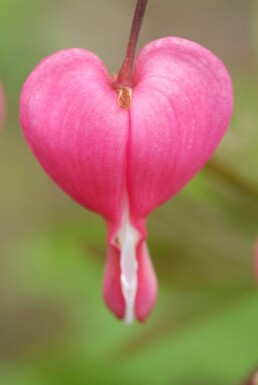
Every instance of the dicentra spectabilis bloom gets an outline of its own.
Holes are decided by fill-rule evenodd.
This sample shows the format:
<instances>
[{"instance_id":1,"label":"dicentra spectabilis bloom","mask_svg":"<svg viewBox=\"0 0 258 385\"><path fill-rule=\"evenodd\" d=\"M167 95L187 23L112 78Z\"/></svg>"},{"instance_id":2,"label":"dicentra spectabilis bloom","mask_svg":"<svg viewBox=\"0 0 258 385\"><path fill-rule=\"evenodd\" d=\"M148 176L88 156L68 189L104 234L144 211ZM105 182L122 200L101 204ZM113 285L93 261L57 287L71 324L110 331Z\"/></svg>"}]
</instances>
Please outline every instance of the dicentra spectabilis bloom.
<instances>
[{"instance_id":1,"label":"dicentra spectabilis bloom","mask_svg":"<svg viewBox=\"0 0 258 385\"><path fill-rule=\"evenodd\" d=\"M126 57L118 76L110 76L101 60L91 52L81 49L71 49L58 52L41 62L31 74L23 87L20 104L20 118L24 134L32 150L45 170L63 190L83 206L103 216L108 224L108 247L103 288L105 302L118 317L130 322L135 318L141 321L145 320L155 303L157 295L157 282L146 243L146 217L154 209L176 194L200 169L211 156L224 134L231 118L233 100L231 80L223 63L207 49L193 42L175 37L168 37L151 42L141 50L134 64L134 51L147 0L138 0Z\"/></svg>"}]
</instances>

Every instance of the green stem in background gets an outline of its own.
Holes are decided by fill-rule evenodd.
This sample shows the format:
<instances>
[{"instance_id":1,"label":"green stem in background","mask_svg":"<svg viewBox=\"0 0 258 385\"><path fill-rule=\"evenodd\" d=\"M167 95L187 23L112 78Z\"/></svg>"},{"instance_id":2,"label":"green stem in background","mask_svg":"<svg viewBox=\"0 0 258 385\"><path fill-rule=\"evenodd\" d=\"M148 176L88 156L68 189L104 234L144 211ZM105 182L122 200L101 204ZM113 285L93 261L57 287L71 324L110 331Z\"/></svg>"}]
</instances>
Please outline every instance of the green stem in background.
<instances>
[{"instance_id":1,"label":"green stem in background","mask_svg":"<svg viewBox=\"0 0 258 385\"><path fill-rule=\"evenodd\" d=\"M118 77L116 83L117 88L123 88L125 87L132 88L133 78L133 71L135 55L136 48L144 16L148 0L138 0L136 6L130 35L125 59L119 72Z\"/></svg>"},{"instance_id":2,"label":"green stem in background","mask_svg":"<svg viewBox=\"0 0 258 385\"><path fill-rule=\"evenodd\" d=\"M232 185L239 191L249 195L253 199L257 200L258 196L258 190L256 186L252 183L247 180L245 180L238 175L234 170L229 167L225 166L222 162L216 159L217 160L213 160L209 161L205 168L205 170L206 170L211 174L217 175L219 177Z\"/></svg>"}]
</instances>

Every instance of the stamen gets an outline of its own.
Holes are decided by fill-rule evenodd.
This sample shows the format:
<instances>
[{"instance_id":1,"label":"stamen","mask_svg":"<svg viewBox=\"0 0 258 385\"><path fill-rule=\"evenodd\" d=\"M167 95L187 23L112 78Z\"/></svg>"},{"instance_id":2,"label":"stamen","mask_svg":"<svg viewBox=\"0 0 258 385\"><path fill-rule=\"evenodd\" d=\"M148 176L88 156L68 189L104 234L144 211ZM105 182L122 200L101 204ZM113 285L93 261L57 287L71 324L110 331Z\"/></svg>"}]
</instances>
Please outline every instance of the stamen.
<instances>
[{"instance_id":1,"label":"stamen","mask_svg":"<svg viewBox=\"0 0 258 385\"><path fill-rule=\"evenodd\" d=\"M131 104L132 96L132 89L129 87L123 87L118 90L119 92L118 101L119 107L125 109L129 109L129 108Z\"/></svg>"}]
</instances>

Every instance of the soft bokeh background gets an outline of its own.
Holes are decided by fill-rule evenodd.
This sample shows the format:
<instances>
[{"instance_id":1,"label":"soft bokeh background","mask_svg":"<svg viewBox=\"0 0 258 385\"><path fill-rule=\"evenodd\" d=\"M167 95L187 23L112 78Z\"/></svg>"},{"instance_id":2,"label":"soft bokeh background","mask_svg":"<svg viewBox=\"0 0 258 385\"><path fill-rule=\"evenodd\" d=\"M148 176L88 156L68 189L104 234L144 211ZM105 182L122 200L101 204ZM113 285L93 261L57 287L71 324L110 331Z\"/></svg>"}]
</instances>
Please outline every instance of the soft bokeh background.
<instances>
[{"instance_id":1,"label":"soft bokeh background","mask_svg":"<svg viewBox=\"0 0 258 385\"><path fill-rule=\"evenodd\" d=\"M258 74L257 68L258 34L258 5L256 1L240 0L150 0L145 19L139 46L153 39L168 35L178 35L201 43L216 53L226 64L232 76L235 90L235 110L230 129L214 157L193 181L176 197L151 215L148 222L149 245L160 283L160 292L157 306L146 324L128 327L115 319L102 303L101 288L105 250L106 229L102 219L80 207L55 186L42 170L30 152L20 132L18 117L18 103L21 86L32 68L43 58L58 50L69 47L82 47L93 51L101 57L111 72L119 69L125 49L135 4L135 0L0 0L0 75L5 86L8 108L8 114L4 130L0 136L0 383L6 385L156 384L169 385L237 385L258 365L258 297L252 269L254 244L258 233Z\"/></svg>"}]
</instances>

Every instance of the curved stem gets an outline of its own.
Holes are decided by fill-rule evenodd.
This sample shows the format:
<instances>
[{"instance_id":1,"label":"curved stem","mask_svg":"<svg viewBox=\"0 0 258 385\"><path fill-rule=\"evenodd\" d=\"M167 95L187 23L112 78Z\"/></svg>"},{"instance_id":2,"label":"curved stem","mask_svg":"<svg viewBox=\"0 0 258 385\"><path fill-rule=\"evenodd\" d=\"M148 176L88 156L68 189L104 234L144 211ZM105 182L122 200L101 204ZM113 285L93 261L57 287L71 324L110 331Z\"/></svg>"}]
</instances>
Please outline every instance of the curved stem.
<instances>
[{"instance_id":1,"label":"curved stem","mask_svg":"<svg viewBox=\"0 0 258 385\"><path fill-rule=\"evenodd\" d=\"M135 53L138 40L145 11L147 4L148 0L138 0L137 2L133 20L125 59L119 72L118 77L116 83L117 88L121 88L126 87L132 88L133 78L133 72Z\"/></svg>"}]
</instances>

